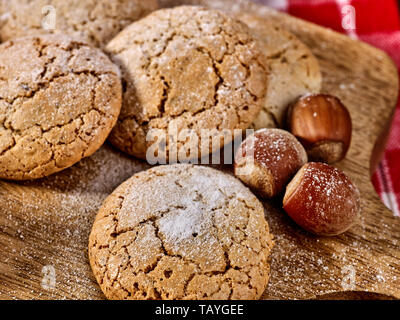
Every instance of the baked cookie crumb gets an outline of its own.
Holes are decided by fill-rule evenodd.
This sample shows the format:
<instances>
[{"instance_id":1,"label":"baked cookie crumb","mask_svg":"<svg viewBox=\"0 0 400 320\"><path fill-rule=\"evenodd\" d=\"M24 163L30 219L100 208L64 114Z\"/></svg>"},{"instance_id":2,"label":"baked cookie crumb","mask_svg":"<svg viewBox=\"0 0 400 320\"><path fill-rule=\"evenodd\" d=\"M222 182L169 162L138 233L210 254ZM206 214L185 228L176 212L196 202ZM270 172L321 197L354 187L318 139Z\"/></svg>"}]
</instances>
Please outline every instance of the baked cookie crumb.
<instances>
[{"instance_id":1,"label":"baked cookie crumb","mask_svg":"<svg viewBox=\"0 0 400 320\"><path fill-rule=\"evenodd\" d=\"M118 67L112 63L106 55L98 49L94 49L87 44L63 35L43 35L16 39L0 45L0 177L5 179L22 180L41 178L71 166L83 158L91 155L103 144L117 120L121 107L121 86Z\"/></svg>"},{"instance_id":2,"label":"baked cookie crumb","mask_svg":"<svg viewBox=\"0 0 400 320\"><path fill-rule=\"evenodd\" d=\"M198 7L184 6L171 9L165 9L154 12L145 18L128 26L105 47L115 63L120 66L124 88L123 108L117 124L110 137L111 143L123 151L139 158L146 159L146 153L155 142L147 135L156 130L166 137L163 157L170 161L175 147L178 154L195 149L193 158L200 158L214 152L233 139L234 129L242 130L248 128L258 114L263 104L268 84L268 70L264 56L259 48L259 43L253 39L245 25L221 12ZM203 134L207 129L219 143L213 145L204 143ZM185 130L190 130L190 134L179 135ZM176 132L177 136L173 141L169 138ZM189 155L187 160L192 160Z\"/></svg>"},{"instance_id":3,"label":"baked cookie crumb","mask_svg":"<svg viewBox=\"0 0 400 320\"><path fill-rule=\"evenodd\" d=\"M161 166L136 174L106 199L96 218L89 240L89 257L92 269L101 288L108 299L259 299L266 288L269 277L269 267L268 258L274 244L265 219L263 206L258 200L240 181L229 175L207 167L178 164L169 166Z\"/></svg>"}]
</instances>

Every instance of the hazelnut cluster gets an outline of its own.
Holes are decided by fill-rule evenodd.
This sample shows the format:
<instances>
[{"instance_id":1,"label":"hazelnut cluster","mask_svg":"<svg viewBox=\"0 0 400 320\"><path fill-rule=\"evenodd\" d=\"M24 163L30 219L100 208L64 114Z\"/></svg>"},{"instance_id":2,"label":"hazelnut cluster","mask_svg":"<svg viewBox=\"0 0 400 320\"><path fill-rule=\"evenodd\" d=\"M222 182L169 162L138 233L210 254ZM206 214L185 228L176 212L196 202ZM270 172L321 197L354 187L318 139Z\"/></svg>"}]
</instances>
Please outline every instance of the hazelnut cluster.
<instances>
[{"instance_id":1,"label":"hazelnut cluster","mask_svg":"<svg viewBox=\"0 0 400 320\"><path fill-rule=\"evenodd\" d=\"M258 131L243 142L235 155L234 171L236 176L263 198L273 198L284 193L283 202L283 207L287 214L302 228L317 235L332 236L345 232L355 224L360 213L360 193L347 175L329 164L342 160L346 155L350 146L352 130L351 118L347 109L338 98L328 95L319 94L302 97L288 109L287 123L289 131L278 129L263 129Z\"/></svg>"}]
</instances>

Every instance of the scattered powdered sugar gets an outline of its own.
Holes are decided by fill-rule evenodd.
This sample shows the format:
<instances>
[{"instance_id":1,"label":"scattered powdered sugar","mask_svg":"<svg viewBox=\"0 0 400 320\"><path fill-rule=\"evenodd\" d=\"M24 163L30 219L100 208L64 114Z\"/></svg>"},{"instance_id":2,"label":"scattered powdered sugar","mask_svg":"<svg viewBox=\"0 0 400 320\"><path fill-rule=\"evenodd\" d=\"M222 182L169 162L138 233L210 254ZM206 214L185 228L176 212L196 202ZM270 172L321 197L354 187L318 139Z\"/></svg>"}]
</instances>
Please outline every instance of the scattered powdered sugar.
<instances>
[{"instance_id":1,"label":"scattered powdered sugar","mask_svg":"<svg viewBox=\"0 0 400 320\"><path fill-rule=\"evenodd\" d=\"M181 197L181 194L176 194L179 198L179 204L177 209L167 214L160 219L158 224L161 232L169 241L179 243L184 240L191 239L200 235L204 236L205 241L212 241L212 237L207 234L210 228L213 224L213 217L215 208L222 208L226 206L228 201L234 201L233 197L240 201L244 201L252 196L235 178L225 174L216 174L208 169L199 167L195 170L199 170L200 174L192 174L188 175L188 180L182 178L179 182L185 191L185 196ZM171 194L170 197L175 197ZM173 201L176 207L176 202Z\"/></svg>"},{"instance_id":2,"label":"scattered powdered sugar","mask_svg":"<svg viewBox=\"0 0 400 320\"><path fill-rule=\"evenodd\" d=\"M20 299L100 299L104 298L93 278L87 255L88 238L95 217L104 199L120 184L137 172L149 168L145 163L129 158L106 144L90 158L83 159L80 163L64 171L44 179L13 184L17 191L9 193L14 189L4 182L0 186L0 195L7 198L7 203L3 201L0 213L0 231L8 235L1 242L0 263L7 278L1 280L4 285L0 285L0 297ZM42 270L47 266L55 269L55 288L47 290L41 286L45 275Z\"/></svg>"},{"instance_id":3,"label":"scattered powdered sugar","mask_svg":"<svg viewBox=\"0 0 400 320\"><path fill-rule=\"evenodd\" d=\"M190 239L199 234L205 221L202 209L195 205L191 204L190 207L186 207L185 209L181 209L176 213L167 215L159 220L160 232L166 237L167 241L176 242L180 242L184 240Z\"/></svg>"},{"instance_id":4,"label":"scattered powdered sugar","mask_svg":"<svg viewBox=\"0 0 400 320\"><path fill-rule=\"evenodd\" d=\"M350 181L343 173L336 169L327 171L323 169L318 169L319 166L325 166L316 164L314 165L309 165L305 171L305 176L310 180L310 185L314 190L311 196L312 198L308 206L317 206L317 208L323 217L326 210L335 210L339 211L344 208L342 207L353 208L355 199L350 192L356 189L354 185ZM337 205L332 206L333 202ZM320 199L324 199L321 202ZM345 201L342 199L348 199Z\"/></svg>"}]
</instances>

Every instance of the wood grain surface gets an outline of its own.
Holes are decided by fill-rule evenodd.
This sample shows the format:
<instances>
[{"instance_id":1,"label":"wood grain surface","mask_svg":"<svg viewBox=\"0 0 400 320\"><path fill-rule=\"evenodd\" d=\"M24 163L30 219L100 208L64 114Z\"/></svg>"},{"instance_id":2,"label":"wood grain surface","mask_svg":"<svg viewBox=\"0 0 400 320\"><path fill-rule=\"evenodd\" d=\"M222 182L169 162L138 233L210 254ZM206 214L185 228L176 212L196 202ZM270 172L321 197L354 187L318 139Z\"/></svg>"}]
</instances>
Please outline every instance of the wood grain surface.
<instances>
[{"instance_id":1,"label":"wood grain surface","mask_svg":"<svg viewBox=\"0 0 400 320\"><path fill-rule=\"evenodd\" d=\"M363 211L360 223L345 234L334 238L315 237L299 229L281 210L279 201L265 204L266 216L276 240L271 260L271 280L262 298L267 299L337 299L342 298L359 299L400 298L400 219L395 217L380 201L370 181L371 156L377 163L382 146L374 147L379 136L383 142L397 100L398 90L397 71L390 59L382 52L367 45L331 31L246 1L218 0L180 1L160 0L165 7L185 3L201 4L231 12L246 12L268 21L274 21L295 33L309 46L320 61L324 77L323 90L340 97L349 108L354 122L353 140L349 154L338 166L349 174L361 190ZM0 182L0 299L105 299L96 283L89 267L87 255L88 235L98 209L105 198L122 182L136 172L148 168L147 164L126 156L106 144L95 155L60 173L38 181L20 183ZM55 282L48 281L53 272Z\"/></svg>"}]
</instances>

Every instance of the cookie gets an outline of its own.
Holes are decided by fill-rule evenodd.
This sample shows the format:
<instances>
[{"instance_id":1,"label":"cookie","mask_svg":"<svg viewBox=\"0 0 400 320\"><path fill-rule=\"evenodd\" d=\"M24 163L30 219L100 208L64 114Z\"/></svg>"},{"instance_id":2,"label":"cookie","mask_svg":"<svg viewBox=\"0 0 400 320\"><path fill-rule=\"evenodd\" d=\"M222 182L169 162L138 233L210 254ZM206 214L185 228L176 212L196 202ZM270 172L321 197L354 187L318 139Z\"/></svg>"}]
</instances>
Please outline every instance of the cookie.
<instances>
[{"instance_id":1,"label":"cookie","mask_svg":"<svg viewBox=\"0 0 400 320\"><path fill-rule=\"evenodd\" d=\"M299 97L311 93L316 93L320 92L322 84L322 76L320 70L319 63L308 47L290 32L275 24L271 23L266 23L265 19L258 18L253 15L243 13L236 16L250 27L253 34L261 43L263 53L267 56L270 73L268 90L266 99L262 110L252 126L256 130L264 128L283 127L287 108L292 103Z\"/></svg>"},{"instance_id":2,"label":"cookie","mask_svg":"<svg viewBox=\"0 0 400 320\"><path fill-rule=\"evenodd\" d=\"M23 36L31 35L39 33L58 32L65 33L72 36L77 37L97 47L102 47L108 43L113 37L125 27L158 8L157 0L2 0L2 23L0 23L0 36L3 41Z\"/></svg>"},{"instance_id":3,"label":"cookie","mask_svg":"<svg viewBox=\"0 0 400 320\"><path fill-rule=\"evenodd\" d=\"M231 141L235 129L246 129L256 118L264 101L267 86L268 70L265 64L265 58L261 52L257 41L253 39L245 25L220 12L199 7L184 6L154 12L145 18L129 26L108 44L106 50L121 69L124 89L123 105L120 118L110 137L110 142L122 151L145 160L147 151L154 143L150 132L156 132L167 137L161 158L171 159L176 149L178 154L196 149L198 157L204 156L220 148L223 144ZM204 134L211 134L219 141L211 146L204 142ZM189 134L194 136L193 140L181 135L184 130L190 130ZM178 132L174 138L169 138L174 132Z\"/></svg>"},{"instance_id":4,"label":"cookie","mask_svg":"<svg viewBox=\"0 0 400 320\"><path fill-rule=\"evenodd\" d=\"M0 44L0 178L19 180L40 178L62 170L73 165L81 159L91 155L103 144L115 123L120 112L122 95L121 85L118 69L100 49L95 49L86 44L62 35L44 35L22 38Z\"/></svg>"},{"instance_id":5,"label":"cookie","mask_svg":"<svg viewBox=\"0 0 400 320\"><path fill-rule=\"evenodd\" d=\"M262 295L269 279L269 265L268 258L274 244L265 219L263 206L253 194L238 180L232 176L207 167L184 164L176 164L168 166L159 166L137 174L120 186L105 201L96 218L89 238L89 260L95 276L107 299L257 299Z\"/></svg>"}]
</instances>

